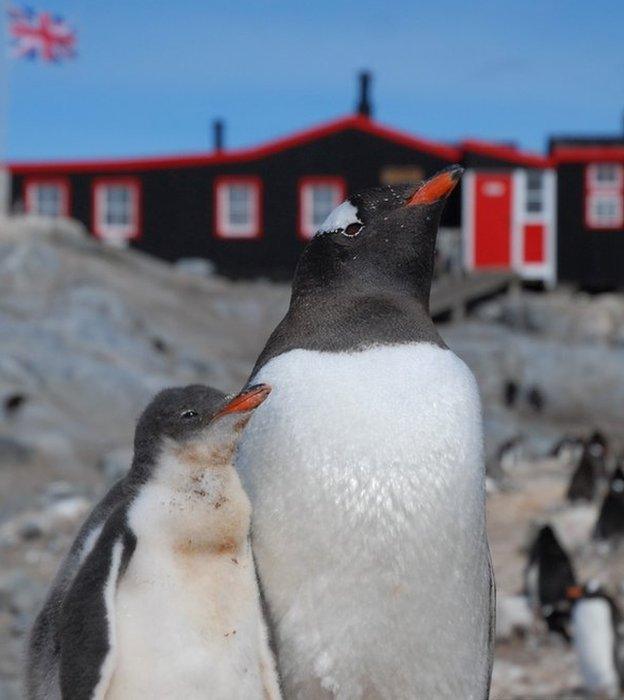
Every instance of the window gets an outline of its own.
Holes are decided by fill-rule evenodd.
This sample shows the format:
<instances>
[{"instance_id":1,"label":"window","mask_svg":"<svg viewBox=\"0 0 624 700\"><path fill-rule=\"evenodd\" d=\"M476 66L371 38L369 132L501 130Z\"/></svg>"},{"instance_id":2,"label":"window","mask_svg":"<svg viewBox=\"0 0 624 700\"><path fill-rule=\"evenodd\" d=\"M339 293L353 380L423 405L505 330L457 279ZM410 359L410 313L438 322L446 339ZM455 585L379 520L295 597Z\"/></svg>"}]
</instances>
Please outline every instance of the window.
<instances>
[{"instance_id":1,"label":"window","mask_svg":"<svg viewBox=\"0 0 624 700\"><path fill-rule=\"evenodd\" d=\"M140 234L140 219L141 193L140 182L134 178L102 179L95 182L93 186L93 229L95 234L109 244L121 246L126 245L128 241L138 238Z\"/></svg>"},{"instance_id":2,"label":"window","mask_svg":"<svg viewBox=\"0 0 624 700\"><path fill-rule=\"evenodd\" d=\"M299 236L305 240L312 238L319 227L335 207L339 205L346 197L346 189L344 179L337 177L308 177L301 180L299 187Z\"/></svg>"},{"instance_id":3,"label":"window","mask_svg":"<svg viewBox=\"0 0 624 700\"><path fill-rule=\"evenodd\" d=\"M262 234L261 209L261 182L258 178L250 177L229 177L216 179L215 188L215 231L217 237L227 239L251 239L260 238Z\"/></svg>"},{"instance_id":4,"label":"window","mask_svg":"<svg viewBox=\"0 0 624 700\"><path fill-rule=\"evenodd\" d=\"M31 179L26 181L25 186L25 207L27 212L38 215L56 217L69 215L69 182L65 179Z\"/></svg>"},{"instance_id":5,"label":"window","mask_svg":"<svg viewBox=\"0 0 624 700\"><path fill-rule=\"evenodd\" d=\"M528 170L526 182L526 212L532 214L538 214L543 212L544 208L544 189L543 185L544 181L543 172L536 170Z\"/></svg>"},{"instance_id":6,"label":"window","mask_svg":"<svg viewBox=\"0 0 624 700\"><path fill-rule=\"evenodd\" d=\"M587 166L586 175L585 204L585 220L587 228L598 229L618 229L624 227L624 206L623 202L624 188L624 169L622 165L617 163L595 163Z\"/></svg>"},{"instance_id":7,"label":"window","mask_svg":"<svg viewBox=\"0 0 624 700\"><path fill-rule=\"evenodd\" d=\"M621 228L624 224L622 209L622 197L620 193L614 192L592 192L587 195L587 220L592 228Z\"/></svg>"},{"instance_id":8,"label":"window","mask_svg":"<svg viewBox=\"0 0 624 700\"><path fill-rule=\"evenodd\" d=\"M616 163L601 163L589 165L587 173L588 183L590 188L602 188L604 187L621 189L622 185L622 166Z\"/></svg>"}]
</instances>

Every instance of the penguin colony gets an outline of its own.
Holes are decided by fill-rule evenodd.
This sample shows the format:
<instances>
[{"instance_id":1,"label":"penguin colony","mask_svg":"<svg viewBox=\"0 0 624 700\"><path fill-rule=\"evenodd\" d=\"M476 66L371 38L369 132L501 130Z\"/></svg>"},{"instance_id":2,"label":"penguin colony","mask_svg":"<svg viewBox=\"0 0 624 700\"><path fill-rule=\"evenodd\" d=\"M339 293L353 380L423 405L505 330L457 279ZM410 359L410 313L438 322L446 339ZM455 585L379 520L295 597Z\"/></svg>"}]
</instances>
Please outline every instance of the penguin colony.
<instances>
[{"instance_id":1,"label":"penguin colony","mask_svg":"<svg viewBox=\"0 0 624 700\"><path fill-rule=\"evenodd\" d=\"M428 314L437 231L444 203L462 173L454 165L419 185L381 187L358 194L334 209L305 250L295 273L290 308L260 355L244 390L233 399L205 386L168 390L157 396L138 422L132 468L90 514L59 573L30 638L27 684L30 699L57 698L281 698L291 698L483 700L488 697L492 665L494 585L485 527L485 482L480 401L473 374L442 340ZM276 651L280 683L268 642L267 625Z\"/></svg>"},{"instance_id":2,"label":"penguin colony","mask_svg":"<svg viewBox=\"0 0 624 700\"><path fill-rule=\"evenodd\" d=\"M546 524L539 529L528 551L528 559L524 575L524 592L535 615L543 620L550 631L558 634L575 648L585 690L593 697L618 698L624 689L624 618L615 600L598 581L592 580L579 585L572 560L559 540L553 527ZM587 439L563 438L551 450L551 456L571 464L573 468L566 498L573 503L602 499L592 536L600 545L619 546L624 535L624 469L620 460L608 477L609 447L606 438L596 431Z\"/></svg>"}]
</instances>

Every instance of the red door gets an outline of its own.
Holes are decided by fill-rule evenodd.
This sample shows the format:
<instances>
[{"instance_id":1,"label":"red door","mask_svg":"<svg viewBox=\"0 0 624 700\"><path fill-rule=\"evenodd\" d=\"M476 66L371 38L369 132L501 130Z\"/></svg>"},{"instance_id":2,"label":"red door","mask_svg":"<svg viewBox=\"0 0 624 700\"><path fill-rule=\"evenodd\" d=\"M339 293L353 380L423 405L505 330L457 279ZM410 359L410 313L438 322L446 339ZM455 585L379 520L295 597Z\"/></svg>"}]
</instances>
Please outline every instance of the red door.
<instances>
[{"instance_id":1,"label":"red door","mask_svg":"<svg viewBox=\"0 0 624 700\"><path fill-rule=\"evenodd\" d=\"M474 230L474 264L476 268L498 267L507 268L511 267L512 251L512 174L493 174L481 173L475 175Z\"/></svg>"}]
</instances>

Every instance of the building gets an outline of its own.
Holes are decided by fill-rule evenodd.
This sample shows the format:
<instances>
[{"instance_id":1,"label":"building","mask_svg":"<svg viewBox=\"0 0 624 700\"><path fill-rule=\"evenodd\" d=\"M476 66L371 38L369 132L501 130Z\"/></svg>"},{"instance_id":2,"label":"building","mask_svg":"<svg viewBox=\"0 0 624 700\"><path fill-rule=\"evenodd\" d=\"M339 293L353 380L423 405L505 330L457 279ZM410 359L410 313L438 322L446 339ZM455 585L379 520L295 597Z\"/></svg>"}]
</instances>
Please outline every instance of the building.
<instances>
[{"instance_id":1,"label":"building","mask_svg":"<svg viewBox=\"0 0 624 700\"><path fill-rule=\"evenodd\" d=\"M550 140L550 155L557 168L557 190L558 254L557 258L558 280L575 283L585 289L599 291L624 287L624 137L557 137Z\"/></svg>"},{"instance_id":2,"label":"building","mask_svg":"<svg viewBox=\"0 0 624 700\"><path fill-rule=\"evenodd\" d=\"M196 257L212 259L219 271L230 276L289 278L304 245L327 214L350 193L375 185L417 181L452 163L462 163L467 170L460 189L451 196L442 221L445 235L460 237L463 263L468 270L514 269L523 279L553 285L559 279L598 289L624 285L624 267L621 263L624 249L623 187L624 144L568 139L553 140L548 156L527 153L509 145L470 141L450 145L419 138L381 125L371 117L368 74L361 74L357 113L250 149L224 150L222 124L216 123L214 150L209 153L174 157L43 163L15 163L10 166L13 208L39 214L73 216L105 242L115 245L130 245L167 260Z\"/></svg>"},{"instance_id":3,"label":"building","mask_svg":"<svg viewBox=\"0 0 624 700\"><path fill-rule=\"evenodd\" d=\"M462 184L462 234L464 267L468 270L513 269L525 280L541 282L551 287L557 280L556 210L555 199L556 173L549 158L524 152L510 146L465 140L460 146L466 171Z\"/></svg>"}]
</instances>

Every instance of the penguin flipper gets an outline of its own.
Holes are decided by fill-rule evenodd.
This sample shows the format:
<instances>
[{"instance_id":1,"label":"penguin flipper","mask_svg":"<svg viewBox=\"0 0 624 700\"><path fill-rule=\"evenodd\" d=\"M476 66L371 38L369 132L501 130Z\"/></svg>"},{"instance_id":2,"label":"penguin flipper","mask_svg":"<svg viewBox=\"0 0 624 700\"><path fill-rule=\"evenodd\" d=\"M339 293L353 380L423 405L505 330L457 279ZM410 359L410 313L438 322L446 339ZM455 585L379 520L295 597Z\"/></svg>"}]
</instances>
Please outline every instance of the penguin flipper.
<instances>
[{"instance_id":1,"label":"penguin flipper","mask_svg":"<svg viewBox=\"0 0 624 700\"><path fill-rule=\"evenodd\" d=\"M136 545L136 539L125 523L125 508L118 508L108 519L97 542L78 571L63 601L60 613L60 641L59 678L62 696L76 700L99 700L104 697L115 668L115 651L114 647L115 631L115 595L119 579L128 563Z\"/></svg>"}]
</instances>

